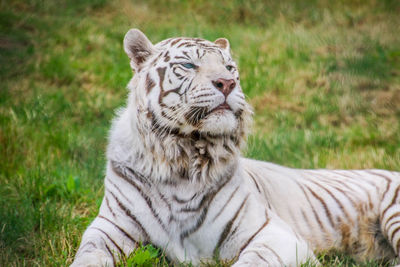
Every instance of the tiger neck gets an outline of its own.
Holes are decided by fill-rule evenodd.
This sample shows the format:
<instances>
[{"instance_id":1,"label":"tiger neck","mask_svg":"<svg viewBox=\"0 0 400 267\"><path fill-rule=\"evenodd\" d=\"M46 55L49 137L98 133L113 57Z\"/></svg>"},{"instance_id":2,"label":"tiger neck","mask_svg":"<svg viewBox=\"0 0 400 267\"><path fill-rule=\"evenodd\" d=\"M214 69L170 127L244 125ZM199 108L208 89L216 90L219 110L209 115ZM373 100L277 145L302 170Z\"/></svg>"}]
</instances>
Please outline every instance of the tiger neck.
<instances>
[{"instance_id":1,"label":"tiger neck","mask_svg":"<svg viewBox=\"0 0 400 267\"><path fill-rule=\"evenodd\" d=\"M196 132L189 135L184 135L171 131L166 131L160 132L152 130L151 125L141 112L128 113L128 108L120 117L115 124L111 133L107 159L118 162L134 170L141 175L154 182L168 183L173 184L182 181L191 181L207 185L213 185L230 175L237 165L240 153L239 148L239 142L235 136L231 135L220 135L216 136L208 135L202 135Z\"/></svg>"}]
</instances>

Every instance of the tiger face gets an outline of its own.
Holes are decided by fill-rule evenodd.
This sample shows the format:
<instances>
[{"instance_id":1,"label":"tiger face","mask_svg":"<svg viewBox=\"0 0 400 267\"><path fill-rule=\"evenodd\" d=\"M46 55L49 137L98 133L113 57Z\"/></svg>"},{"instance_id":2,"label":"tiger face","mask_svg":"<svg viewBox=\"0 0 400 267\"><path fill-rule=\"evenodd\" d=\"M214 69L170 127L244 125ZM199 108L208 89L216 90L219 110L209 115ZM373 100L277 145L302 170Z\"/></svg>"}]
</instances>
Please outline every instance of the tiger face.
<instances>
[{"instance_id":1,"label":"tiger face","mask_svg":"<svg viewBox=\"0 0 400 267\"><path fill-rule=\"evenodd\" d=\"M172 132L189 135L195 132L212 135L229 135L237 131L244 112L249 109L240 85L239 75L237 66L230 54L229 42L225 39L218 39L214 42L195 38L174 38L165 40L153 46L143 33L137 30L130 30L124 38L124 48L131 60L131 65L138 77L138 88L142 88L142 92L138 92L142 97L141 106L153 123L153 128L161 132Z\"/></svg>"}]
</instances>

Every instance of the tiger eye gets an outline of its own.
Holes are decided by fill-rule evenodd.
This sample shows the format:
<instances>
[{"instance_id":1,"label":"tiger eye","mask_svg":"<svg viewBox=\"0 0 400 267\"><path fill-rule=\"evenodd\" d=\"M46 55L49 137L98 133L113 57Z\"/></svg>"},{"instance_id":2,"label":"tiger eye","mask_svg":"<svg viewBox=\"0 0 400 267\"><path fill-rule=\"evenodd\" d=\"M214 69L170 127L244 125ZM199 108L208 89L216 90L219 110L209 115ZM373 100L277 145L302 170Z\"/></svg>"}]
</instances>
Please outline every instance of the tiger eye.
<instances>
[{"instance_id":1,"label":"tiger eye","mask_svg":"<svg viewBox=\"0 0 400 267\"><path fill-rule=\"evenodd\" d=\"M191 63L185 63L180 65L182 65L182 66L188 69L195 69L197 66Z\"/></svg>"}]
</instances>

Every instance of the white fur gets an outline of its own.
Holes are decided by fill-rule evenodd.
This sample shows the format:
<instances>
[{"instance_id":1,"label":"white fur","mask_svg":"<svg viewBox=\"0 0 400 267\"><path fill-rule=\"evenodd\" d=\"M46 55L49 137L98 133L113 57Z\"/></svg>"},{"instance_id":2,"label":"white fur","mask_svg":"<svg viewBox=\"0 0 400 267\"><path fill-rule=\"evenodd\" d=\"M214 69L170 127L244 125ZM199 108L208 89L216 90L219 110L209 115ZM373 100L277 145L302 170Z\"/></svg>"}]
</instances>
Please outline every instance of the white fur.
<instances>
[{"instance_id":1,"label":"white fur","mask_svg":"<svg viewBox=\"0 0 400 267\"><path fill-rule=\"evenodd\" d=\"M111 129L107 154L108 161L105 183L105 196L98 216L85 232L73 266L106 265L114 262L108 250L129 254L135 247L135 241L150 242L161 248L171 260L176 262L191 261L194 265L211 260L216 254L222 259L236 259L234 266L297 266L308 259L315 260L312 250L319 251L332 249L345 250L347 244L360 244L364 249L356 255L364 258L392 256L393 252L381 248L367 224L383 217L382 232L389 226L389 232L394 233L396 229L387 225L394 220L389 216L400 210L384 192L395 194L400 178L399 173L380 171L354 171L296 170L269 163L240 158L240 149L245 141L250 122L251 110L244 100L236 69L231 72L226 69L226 64L234 64L229 53L229 45L225 39L214 44L210 42L183 39L172 44L176 39L170 39L153 46L141 32L132 29L126 36L125 50L131 59L131 64L137 71L128 86L130 92L127 107L119 111ZM181 88L162 99L163 105L170 106L181 104L180 108L167 114L177 120L171 121L162 115L167 109L159 104L161 93L175 89L179 79L172 76L168 63L181 54L184 49L198 69L178 70L191 80L183 82ZM232 110L220 110L203 117L199 124L189 124L184 115L193 105L203 105L211 110L226 101ZM219 78L235 79L237 85L227 98L210 82ZM220 53L206 53L201 59L196 57L196 50L203 45L220 49ZM175 46L184 42L198 45L179 49ZM163 84L157 79L162 68L166 68ZM149 76L155 85L150 92L146 91ZM389 239L395 245L400 237L400 232ZM162 55L168 50L170 59L166 63ZM139 57L129 49L133 46ZM382 212L391 205L388 214ZM241 110L239 117L234 114ZM172 132L173 127L180 133Z\"/></svg>"}]
</instances>

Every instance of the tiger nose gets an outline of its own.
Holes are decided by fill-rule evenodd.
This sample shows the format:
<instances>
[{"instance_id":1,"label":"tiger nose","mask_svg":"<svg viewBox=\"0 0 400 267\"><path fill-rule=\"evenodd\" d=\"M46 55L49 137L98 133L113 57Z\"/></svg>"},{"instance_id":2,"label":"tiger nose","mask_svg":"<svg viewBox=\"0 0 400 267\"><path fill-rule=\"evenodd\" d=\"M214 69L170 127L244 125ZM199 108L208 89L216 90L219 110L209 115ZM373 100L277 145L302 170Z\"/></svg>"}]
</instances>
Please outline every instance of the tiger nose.
<instances>
[{"instance_id":1,"label":"tiger nose","mask_svg":"<svg viewBox=\"0 0 400 267\"><path fill-rule=\"evenodd\" d=\"M226 98L232 91L235 88L236 84L234 80L232 79L227 79L219 78L218 80L212 81L213 85L220 91L223 93Z\"/></svg>"}]
</instances>

